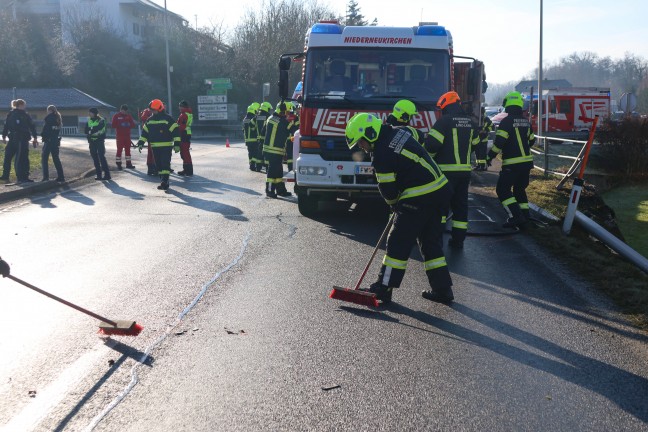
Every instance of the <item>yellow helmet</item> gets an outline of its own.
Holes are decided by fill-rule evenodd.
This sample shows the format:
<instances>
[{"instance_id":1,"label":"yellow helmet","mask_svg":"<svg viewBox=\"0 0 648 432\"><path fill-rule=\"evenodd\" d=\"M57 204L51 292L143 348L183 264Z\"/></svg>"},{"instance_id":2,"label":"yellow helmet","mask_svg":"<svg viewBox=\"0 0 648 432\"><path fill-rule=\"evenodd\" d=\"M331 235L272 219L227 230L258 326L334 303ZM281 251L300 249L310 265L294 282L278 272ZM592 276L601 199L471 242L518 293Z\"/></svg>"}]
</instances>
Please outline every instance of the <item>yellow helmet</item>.
<instances>
[{"instance_id":1,"label":"yellow helmet","mask_svg":"<svg viewBox=\"0 0 648 432\"><path fill-rule=\"evenodd\" d=\"M271 109L272 111L272 106L269 102L265 101L260 105L260 106L259 110L269 112Z\"/></svg>"},{"instance_id":2,"label":"yellow helmet","mask_svg":"<svg viewBox=\"0 0 648 432\"><path fill-rule=\"evenodd\" d=\"M409 100L404 99L398 101L394 106L392 114L399 122L404 123L408 123L414 115L418 114L415 104Z\"/></svg>"},{"instance_id":3,"label":"yellow helmet","mask_svg":"<svg viewBox=\"0 0 648 432\"><path fill-rule=\"evenodd\" d=\"M506 108L510 106L516 106L523 107L524 103L522 95L518 92L516 91L512 91L507 94L504 99L502 103L505 109Z\"/></svg>"},{"instance_id":4,"label":"yellow helmet","mask_svg":"<svg viewBox=\"0 0 648 432\"><path fill-rule=\"evenodd\" d=\"M252 114L256 113L259 109L260 108L260 104L256 102L254 102L248 106L247 111L248 113L252 113Z\"/></svg>"},{"instance_id":5,"label":"yellow helmet","mask_svg":"<svg viewBox=\"0 0 648 432\"><path fill-rule=\"evenodd\" d=\"M366 113L356 113L348 122L345 131L345 133L347 144L350 149L354 147L360 139L365 139L369 142L372 143L377 140L382 124L380 118L372 114Z\"/></svg>"}]
</instances>

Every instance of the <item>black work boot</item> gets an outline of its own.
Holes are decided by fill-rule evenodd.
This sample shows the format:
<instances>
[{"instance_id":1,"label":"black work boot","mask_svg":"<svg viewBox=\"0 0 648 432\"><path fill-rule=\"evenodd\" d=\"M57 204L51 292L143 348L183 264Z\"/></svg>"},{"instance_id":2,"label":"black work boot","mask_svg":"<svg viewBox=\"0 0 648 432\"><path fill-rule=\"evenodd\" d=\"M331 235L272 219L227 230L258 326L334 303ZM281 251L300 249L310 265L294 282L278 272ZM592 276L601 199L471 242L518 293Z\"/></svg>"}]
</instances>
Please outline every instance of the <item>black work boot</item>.
<instances>
[{"instance_id":1,"label":"black work boot","mask_svg":"<svg viewBox=\"0 0 648 432\"><path fill-rule=\"evenodd\" d=\"M453 291L449 288L445 290L426 290L421 293L422 297L431 301L446 304L450 304L454 300Z\"/></svg>"},{"instance_id":2,"label":"black work boot","mask_svg":"<svg viewBox=\"0 0 648 432\"><path fill-rule=\"evenodd\" d=\"M392 300L392 294L393 288L384 285L379 282L375 282L368 288L362 288L359 290L376 294L376 299L380 301L384 304L389 304Z\"/></svg>"},{"instance_id":3,"label":"black work boot","mask_svg":"<svg viewBox=\"0 0 648 432\"><path fill-rule=\"evenodd\" d=\"M118 170L122 170L122 163L120 162L116 162L116 165Z\"/></svg>"},{"instance_id":4,"label":"black work boot","mask_svg":"<svg viewBox=\"0 0 648 432\"><path fill-rule=\"evenodd\" d=\"M277 198L277 194L275 191L275 186L274 184L266 183L266 196L272 198Z\"/></svg>"},{"instance_id":5,"label":"black work boot","mask_svg":"<svg viewBox=\"0 0 648 432\"><path fill-rule=\"evenodd\" d=\"M135 169L135 167L132 163L128 162L127 161L126 168L129 169Z\"/></svg>"},{"instance_id":6,"label":"black work boot","mask_svg":"<svg viewBox=\"0 0 648 432\"><path fill-rule=\"evenodd\" d=\"M287 191L285 184L284 182L277 184L277 195L283 197L293 196L292 195L292 193Z\"/></svg>"}]
</instances>

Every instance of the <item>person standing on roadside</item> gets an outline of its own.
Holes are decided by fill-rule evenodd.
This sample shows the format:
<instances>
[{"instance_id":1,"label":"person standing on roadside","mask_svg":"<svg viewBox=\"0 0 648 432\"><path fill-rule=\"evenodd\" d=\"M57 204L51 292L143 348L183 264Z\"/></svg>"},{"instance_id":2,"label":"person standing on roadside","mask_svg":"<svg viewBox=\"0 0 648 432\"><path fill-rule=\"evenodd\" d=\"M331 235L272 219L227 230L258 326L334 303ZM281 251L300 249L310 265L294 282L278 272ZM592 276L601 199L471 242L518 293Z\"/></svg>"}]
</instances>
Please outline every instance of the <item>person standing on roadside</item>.
<instances>
[{"instance_id":1,"label":"person standing on roadside","mask_svg":"<svg viewBox=\"0 0 648 432\"><path fill-rule=\"evenodd\" d=\"M149 107L154 113L144 125L138 142L138 146L140 153L143 148L145 143L149 143L153 152L161 182L157 189L167 191L169 187L170 164L173 151L180 153L180 137L178 125L172 117L165 112L165 107L163 103L160 99L155 99L150 102Z\"/></svg>"},{"instance_id":2,"label":"person standing on roadside","mask_svg":"<svg viewBox=\"0 0 648 432\"><path fill-rule=\"evenodd\" d=\"M3 143L7 144L5 151L5 159L3 165L3 174L0 178L2 180L9 180L9 176L11 164L11 159L15 156L14 166L18 183L33 182L29 177L29 143L30 137L33 137L33 145L35 149L38 145L38 142L36 130L33 122L29 114L25 111L26 103L23 99L17 99L12 102L12 109L7 116L2 133L2 137ZM9 136L9 143L5 140Z\"/></svg>"},{"instance_id":3,"label":"person standing on roadside","mask_svg":"<svg viewBox=\"0 0 648 432\"><path fill-rule=\"evenodd\" d=\"M504 207L511 215L502 226L506 228L524 228L529 218L529 205L526 190L529 184L530 171L533 167L533 155L530 149L536 142L530 121L523 115L523 97L518 91L508 92L502 104L508 115L500 122L493 145L486 158L487 165L501 153L502 165L496 188L497 196Z\"/></svg>"},{"instance_id":4,"label":"person standing on roadside","mask_svg":"<svg viewBox=\"0 0 648 432\"><path fill-rule=\"evenodd\" d=\"M136 127L133 117L128 112L128 106L124 104L120 106L120 111L112 117L111 126L115 129L117 150L116 155L116 163L118 170L122 170L122 151L125 153L126 168L131 169L136 168L132 165L131 156L131 129Z\"/></svg>"},{"instance_id":5,"label":"person standing on roadside","mask_svg":"<svg viewBox=\"0 0 648 432\"><path fill-rule=\"evenodd\" d=\"M177 122L180 133L180 153L183 163L183 170L179 171L177 175L186 176L193 176L193 170L192 159L190 153L192 131L193 115L192 110L189 106L188 101L182 100L179 104L180 113Z\"/></svg>"},{"instance_id":6,"label":"person standing on roadside","mask_svg":"<svg viewBox=\"0 0 648 432\"><path fill-rule=\"evenodd\" d=\"M458 249L463 248L468 228L468 195L472 169L470 161L473 146L478 145L479 139L475 132L471 118L461 107L459 95L453 90L442 95L437 102L437 107L442 111L442 116L435 122L426 139L424 148L428 151L447 178L451 186L452 192L450 203L450 208L452 212L452 233L448 245L453 248Z\"/></svg>"},{"instance_id":7,"label":"person standing on roadside","mask_svg":"<svg viewBox=\"0 0 648 432\"><path fill-rule=\"evenodd\" d=\"M106 123L104 118L99 115L97 108L90 108L89 111L90 117L85 128L85 132L89 144L90 154L91 154L96 171L96 180L110 180L111 176L105 154Z\"/></svg>"},{"instance_id":8,"label":"person standing on roadside","mask_svg":"<svg viewBox=\"0 0 648 432\"><path fill-rule=\"evenodd\" d=\"M147 175L152 176L158 175L158 171L156 166L154 156L149 143L147 149ZM146 107L140 114L140 119L142 128L153 114L150 108Z\"/></svg>"},{"instance_id":9,"label":"person standing on roadside","mask_svg":"<svg viewBox=\"0 0 648 432\"><path fill-rule=\"evenodd\" d=\"M48 114L45 118L41 134L43 145L41 158L42 174L42 182L49 181L49 168L48 166L49 158L50 153L57 172L56 182L65 182L63 170L59 155L61 136L62 119L60 114L54 105L48 105L47 110Z\"/></svg>"}]
</instances>

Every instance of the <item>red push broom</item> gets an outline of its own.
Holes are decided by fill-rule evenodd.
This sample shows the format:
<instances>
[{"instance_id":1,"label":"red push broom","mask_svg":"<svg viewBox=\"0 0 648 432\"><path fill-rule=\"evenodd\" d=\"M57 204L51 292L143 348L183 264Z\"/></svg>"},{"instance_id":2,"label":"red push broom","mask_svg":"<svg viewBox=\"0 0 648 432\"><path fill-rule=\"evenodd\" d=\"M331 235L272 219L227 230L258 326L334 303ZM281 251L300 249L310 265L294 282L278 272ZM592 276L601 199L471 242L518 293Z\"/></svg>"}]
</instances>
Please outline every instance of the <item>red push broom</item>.
<instances>
[{"instance_id":1,"label":"red push broom","mask_svg":"<svg viewBox=\"0 0 648 432\"><path fill-rule=\"evenodd\" d=\"M108 319L88 310L63 299L36 287L12 275L5 276L16 282L55 300L101 321L99 325L99 334L110 335L137 336L143 329L143 327L134 321L117 320L115 321Z\"/></svg>"},{"instance_id":2,"label":"red push broom","mask_svg":"<svg viewBox=\"0 0 648 432\"><path fill-rule=\"evenodd\" d=\"M365 268L357 283L353 289L334 286L329 296L331 298L366 306L373 307L378 307L379 305L375 294L359 290L360 286L379 248L393 224L395 216L393 212Z\"/></svg>"}]
</instances>

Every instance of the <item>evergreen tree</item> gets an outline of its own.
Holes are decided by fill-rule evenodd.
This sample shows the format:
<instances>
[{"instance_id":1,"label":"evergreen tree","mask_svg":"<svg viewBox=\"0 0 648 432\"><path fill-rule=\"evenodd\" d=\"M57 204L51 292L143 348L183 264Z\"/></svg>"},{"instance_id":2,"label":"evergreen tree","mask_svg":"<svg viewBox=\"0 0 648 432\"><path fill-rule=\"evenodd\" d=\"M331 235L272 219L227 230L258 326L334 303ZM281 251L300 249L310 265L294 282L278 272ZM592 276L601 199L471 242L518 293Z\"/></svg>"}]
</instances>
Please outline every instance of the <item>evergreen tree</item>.
<instances>
[{"instance_id":1,"label":"evergreen tree","mask_svg":"<svg viewBox=\"0 0 648 432\"><path fill-rule=\"evenodd\" d=\"M345 20L345 25L350 26L365 26L369 23L365 19L364 15L360 11L358 3L354 0L350 0L347 7L347 12ZM376 22L376 20L373 21Z\"/></svg>"}]
</instances>

